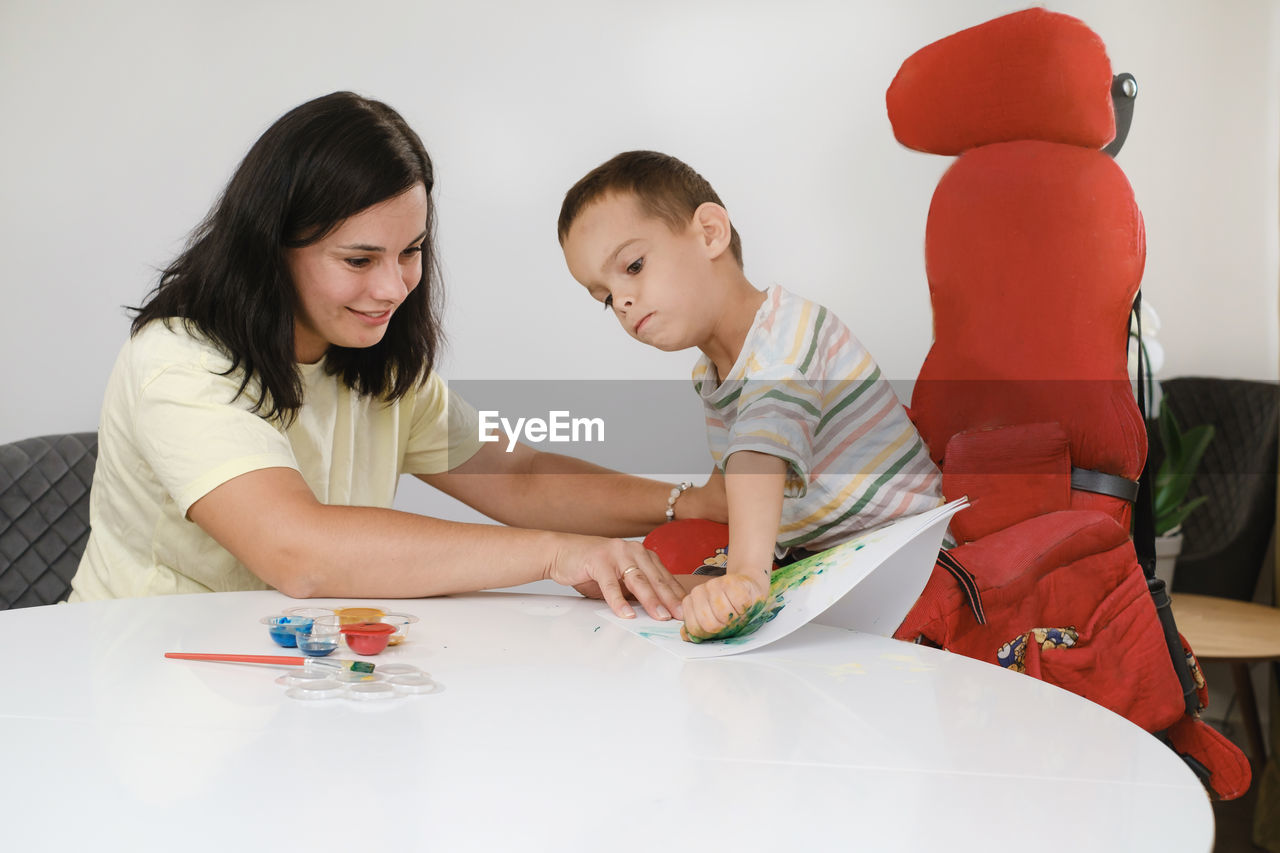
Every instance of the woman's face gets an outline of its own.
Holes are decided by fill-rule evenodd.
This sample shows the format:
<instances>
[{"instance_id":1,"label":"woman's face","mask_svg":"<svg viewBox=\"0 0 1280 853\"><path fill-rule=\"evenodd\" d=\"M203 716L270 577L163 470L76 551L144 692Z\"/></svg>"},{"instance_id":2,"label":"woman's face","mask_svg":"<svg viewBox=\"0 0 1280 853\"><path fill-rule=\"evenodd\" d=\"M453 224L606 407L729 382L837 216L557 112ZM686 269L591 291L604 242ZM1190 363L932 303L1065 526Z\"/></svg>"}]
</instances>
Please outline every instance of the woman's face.
<instances>
[{"instance_id":1,"label":"woman's face","mask_svg":"<svg viewBox=\"0 0 1280 853\"><path fill-rule=\"evenodd\" d=\"M422 278L422 245L426 237L427 193L421 182L397 196L352 215L321 240L306 247L286 250L286 260L294 283L297 299L295 314L295 356L300 363L318 362L331 344L351 348L369 347L381 341L393 313Z\"/></svg>"}]
</instances>

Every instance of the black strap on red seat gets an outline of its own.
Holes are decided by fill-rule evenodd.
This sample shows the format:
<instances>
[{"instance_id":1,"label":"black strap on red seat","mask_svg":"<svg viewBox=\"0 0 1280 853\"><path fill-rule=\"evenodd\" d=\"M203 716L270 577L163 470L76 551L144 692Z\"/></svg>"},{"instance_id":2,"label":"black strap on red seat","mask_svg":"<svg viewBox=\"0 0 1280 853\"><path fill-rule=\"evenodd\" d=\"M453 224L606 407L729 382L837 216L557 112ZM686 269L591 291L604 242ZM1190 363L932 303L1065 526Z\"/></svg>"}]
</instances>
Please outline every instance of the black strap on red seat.
<instances>
[{"instance_id":1,"label":"black strap on red seat","mask_svg":"<svg viewBox=\"0 0 1280 853\"><path fill-rule=\"evenodd\" d=\"M950 551L942 550L937 557L936 565L942 568L952 575L962 590L969 606L979 624L986 624L985 612L982 603L975 576L957 560Z\"/></svg>"},{"instance_id":2,"label":"black strap on red seat","mask_svg":"<svg viewBox=\"0 0 1280 853\"><path fill-rule=\"evenodd\" d=\"M1096 470L1072 467L1071 472L1071 488L1115 497L1133 504L1137 500L1140 488L1139 482L1116 475Z\"/></svg>"},{"instance_id":3,"label":"black strap on red seat","mask_svg":"<svg viewBox=\"0 0 1280 853\"><path fill-rule=\"evenodd\" d=\"M1184 697L1184 703L1188 714L1195 715L1201 710L1195 683L1181 642L1172 611L1170 595L1163 580L1155 576L1155 531L1150 456L1148 452L1140 478L1138 494L1134 509L1132 534L1135 551L1159 617L1166 642ZM1141 291L1135 297L1133 308L1138 338L1137 400L1144 422L1147 417L1146 389L1149 379L1149 370L1141 340Z\"/></svg>"}]
</instances>

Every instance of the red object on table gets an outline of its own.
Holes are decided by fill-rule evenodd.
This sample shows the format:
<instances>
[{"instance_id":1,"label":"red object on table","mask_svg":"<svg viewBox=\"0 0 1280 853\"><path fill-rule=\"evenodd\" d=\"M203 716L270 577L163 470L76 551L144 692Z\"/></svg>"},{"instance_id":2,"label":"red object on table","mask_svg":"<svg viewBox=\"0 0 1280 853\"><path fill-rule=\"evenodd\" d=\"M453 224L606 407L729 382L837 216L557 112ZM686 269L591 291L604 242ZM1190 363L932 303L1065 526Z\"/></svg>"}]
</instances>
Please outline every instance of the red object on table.
<instances>
[{"instance_id":1,"label":"red object on table","mask_svg":"<svg viewBox=\"0 0 1280 853\"><path fill-rule=\"evenodd\" d=\"M728 540L728 525L701 519L681 519L663 524L651 531L644 539L644 547L656 553L666 569L673 574L690 574L704 565L723 567Z\"/></svg>"},{"instance_id":2,"label":"red object on table","mask_svg":"<svg viewBox=\"0 0 1280 853\"><path fill-rule=\"evenodd\" d=\"M377 623L358 623L342 626L340 630L345 636L347 644L355 653L368 656L377 654L383 651L388 644L391 635L395 630L395 626L382 622Z\"/></svg>"}]
</instances>

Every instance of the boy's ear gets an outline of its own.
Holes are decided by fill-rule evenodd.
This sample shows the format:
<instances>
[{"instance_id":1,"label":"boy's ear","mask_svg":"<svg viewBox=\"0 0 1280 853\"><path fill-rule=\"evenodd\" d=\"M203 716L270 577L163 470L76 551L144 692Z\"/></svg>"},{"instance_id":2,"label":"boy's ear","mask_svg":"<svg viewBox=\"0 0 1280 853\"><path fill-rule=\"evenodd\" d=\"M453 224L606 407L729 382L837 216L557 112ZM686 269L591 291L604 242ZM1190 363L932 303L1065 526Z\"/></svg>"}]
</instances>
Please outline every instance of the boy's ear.
<instances>
[{"instance_id":1,"label":"boy's ear","mask_svg":"<svg viewBox=\"0 0 1280 853\"><path fill-rule=\"evenodd\" d=\"M702 238L710 258L717 258L729 248L732 235L732 226L726 209L720 205L713 202L704 202L694 211L693 224Z\"/></svg>"}]
</instances>

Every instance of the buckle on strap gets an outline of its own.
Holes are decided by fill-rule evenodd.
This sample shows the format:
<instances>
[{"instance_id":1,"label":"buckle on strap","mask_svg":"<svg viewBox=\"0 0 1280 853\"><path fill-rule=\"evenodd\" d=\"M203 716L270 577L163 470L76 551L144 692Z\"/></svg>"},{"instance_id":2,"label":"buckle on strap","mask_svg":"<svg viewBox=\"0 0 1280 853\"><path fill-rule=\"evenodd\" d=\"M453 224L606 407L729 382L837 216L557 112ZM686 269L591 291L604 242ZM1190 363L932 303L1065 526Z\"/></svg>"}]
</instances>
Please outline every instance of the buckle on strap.
<instances>
[{"instance_id":1,"label":"buckle on strap","mask_svg":"<svg viewBox=\"0 0 1280 853\"><path fill-rule=\"evenodd\" d=\"M1136 501L1138 494L1139 482L1119 476L1095 470L1071 467L1071 488L1111 496L1132 503Z\"/></svg>"}]
</instances>

